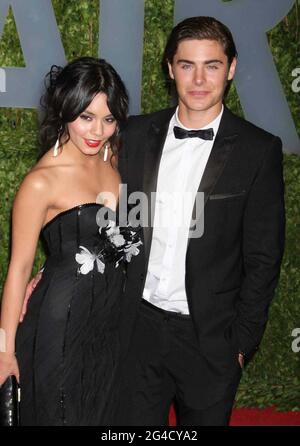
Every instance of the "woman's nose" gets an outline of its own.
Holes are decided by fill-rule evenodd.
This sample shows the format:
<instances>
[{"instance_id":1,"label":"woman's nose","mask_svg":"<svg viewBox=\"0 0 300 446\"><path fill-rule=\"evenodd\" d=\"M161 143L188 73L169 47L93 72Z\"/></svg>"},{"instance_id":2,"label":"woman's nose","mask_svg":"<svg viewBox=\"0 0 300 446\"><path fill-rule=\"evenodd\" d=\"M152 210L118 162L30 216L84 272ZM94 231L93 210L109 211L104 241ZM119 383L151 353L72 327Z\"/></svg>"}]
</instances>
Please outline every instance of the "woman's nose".
<instances>
[{"instance_id":1,"label":"woman's nose","mask_svg":"<svg viewBox=\"0 0 300 446\"><path fill-rule=\"evenodd\" d=\"M99 121L95 120L92 126L92 133L96 136L102 136L103 132L103 125L101 121Z\"/></svg>"}]
</instances>

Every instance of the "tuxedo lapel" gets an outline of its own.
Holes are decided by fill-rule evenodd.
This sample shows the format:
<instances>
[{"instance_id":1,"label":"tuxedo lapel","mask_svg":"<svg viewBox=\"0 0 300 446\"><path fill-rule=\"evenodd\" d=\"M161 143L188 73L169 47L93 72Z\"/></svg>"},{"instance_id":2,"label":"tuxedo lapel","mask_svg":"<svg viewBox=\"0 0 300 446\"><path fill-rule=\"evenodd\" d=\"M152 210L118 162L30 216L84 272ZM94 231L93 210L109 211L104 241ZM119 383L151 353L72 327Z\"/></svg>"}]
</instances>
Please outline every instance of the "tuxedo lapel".
<instances>
[{"instance_id":1,"label":"tuxedo lapel","mask_svg":"<svg viewBox=\"0 0 300 446\"><path fill-rule=\"evenodd\" d=\"M144 244L146 263L146 269L147 267L150 251L153 230L153 226L155 206L155 199L151 200L151 193L156 192L159 168L162 152L168 131L170 120L176 110L173 108L165 111L164 115L150 123L149 131L147 137L147 146L144 159L143 191L147 196L147 213L148 221L143 225L144 237Z\"/></svg>"},{"instance_id":2,"label":"tuxedo lapel","mask_svg":"<svg viewBox=\"0 0 300 446\"><path fill-rule=\"evenodd\" d=\"M205 205L217 182L220 177L229 158L229 156L235 145L238 134L235 132L232 123L232 113L225 107L224 110L219 129L210 155L206 166L198 189L198 193L204 193L204 213L205 211ZM196 202L194 203L193 216L196 216ZM189 245L191 238L187 240ZM202 218L201 214L198 218Z\"/></svg>"}]
</instances>

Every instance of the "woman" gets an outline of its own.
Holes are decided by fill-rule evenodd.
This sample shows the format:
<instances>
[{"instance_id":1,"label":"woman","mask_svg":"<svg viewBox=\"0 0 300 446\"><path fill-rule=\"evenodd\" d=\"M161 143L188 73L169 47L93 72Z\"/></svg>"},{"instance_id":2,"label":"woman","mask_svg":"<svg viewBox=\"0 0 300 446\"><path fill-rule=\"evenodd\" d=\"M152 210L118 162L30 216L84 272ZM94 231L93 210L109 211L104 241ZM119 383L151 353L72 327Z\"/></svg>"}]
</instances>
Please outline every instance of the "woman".
<instances>
[{"instance_id":1,"label":"woman","mask_svg":"<svg viewBox=\"0 0 300 446\"><path fill-rule=\"evenodd\" d=\"M0 327L6 332L6 350L0 354L0 386L11 374L21 381L21 425L103 425L111 423L117 388L114 382L119 352L119 343L117 330L119 299L124 281L123 262L134 243L136 255L139 242L134 234L115 243L114 235L121 236L113 225L99 228L99 211L107 208L115 210L118 197L120 178L117 167L118 129L127 116L128 99L125 87L116 71L104 60L85 57L72 62L63 69L53 66L50 75L50 82L44 99L45 113L41 128L41 143L45 150L38 162L24 179L16 196L13 208L12 253L3 295ZM47 246L48 254L42 278L29 302L26 317L18 328L18 322L24 298L26 285L30 276L40 231ZM99 194L106 197L104 204L98 201Z\"/></svg>"}]
</instances>

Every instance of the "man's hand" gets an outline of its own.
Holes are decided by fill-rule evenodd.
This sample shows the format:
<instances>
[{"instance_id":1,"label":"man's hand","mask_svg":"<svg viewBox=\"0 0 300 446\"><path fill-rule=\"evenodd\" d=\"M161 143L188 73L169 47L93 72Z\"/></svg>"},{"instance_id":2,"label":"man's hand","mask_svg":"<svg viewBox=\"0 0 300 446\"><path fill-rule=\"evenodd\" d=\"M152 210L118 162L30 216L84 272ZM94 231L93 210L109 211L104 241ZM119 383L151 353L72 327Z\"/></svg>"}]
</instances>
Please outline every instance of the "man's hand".
<instances>
[{"instance_id":1,"label":"man's hand","mask_svg":"<svg viewBox=\"0 0 300 446\"><path fill-rule=\"evenodd\" d=\"M239 363L242 370L244 367L244 355L240 353L239 352L238 359Z\"/></svg>"},{"instance_id":2,"label":"man's hand","mask_svg":"<svg viewBox=\"0 0 300 446\"><path fill-rule=\"evenodd\" d=\"M24 301L23 304L19 320L19 322L22 322L26 313L28 301L33 291L41 279L42 277L42 272L38 272L34 278L28 283L26 288Z\"/></svg>"}]
</instances>

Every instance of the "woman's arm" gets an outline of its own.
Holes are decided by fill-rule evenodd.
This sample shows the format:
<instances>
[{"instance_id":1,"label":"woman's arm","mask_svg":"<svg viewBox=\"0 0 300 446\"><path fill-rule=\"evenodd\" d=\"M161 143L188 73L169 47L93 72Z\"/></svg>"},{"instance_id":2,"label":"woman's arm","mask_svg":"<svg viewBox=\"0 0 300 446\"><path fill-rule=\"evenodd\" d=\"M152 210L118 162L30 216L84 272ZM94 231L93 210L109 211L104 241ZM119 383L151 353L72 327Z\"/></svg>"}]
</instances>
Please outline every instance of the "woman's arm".
<instances>
[{"instance_id":1,"label":"woman's arm","mask_svg":"<svg viewBox=\"0 0 300 446\"><path fill-rule=\"evenodd\" d=\"M13 360L15 349L15 337L25 293L26 286L31 273L40 232L45 220L49 203L49 192L50 188L46 177L39 171L31 171L24 180L16 196L14 203L12 217L12 249L10 262L2 299L1 315L0 326L3 330L5 334L5 352L0 353L0 385L5 381L7 377L15 371L15 364ZM10 370L13 362L14 364L13 370Z\"/></svg>"}]
</instances>

